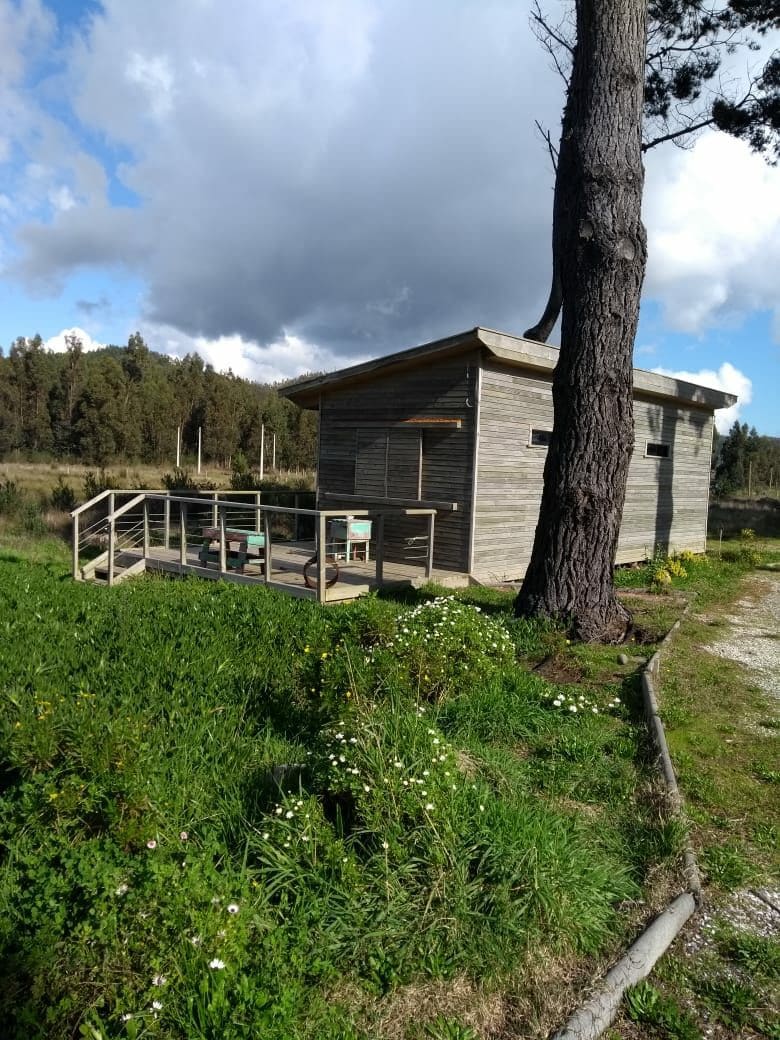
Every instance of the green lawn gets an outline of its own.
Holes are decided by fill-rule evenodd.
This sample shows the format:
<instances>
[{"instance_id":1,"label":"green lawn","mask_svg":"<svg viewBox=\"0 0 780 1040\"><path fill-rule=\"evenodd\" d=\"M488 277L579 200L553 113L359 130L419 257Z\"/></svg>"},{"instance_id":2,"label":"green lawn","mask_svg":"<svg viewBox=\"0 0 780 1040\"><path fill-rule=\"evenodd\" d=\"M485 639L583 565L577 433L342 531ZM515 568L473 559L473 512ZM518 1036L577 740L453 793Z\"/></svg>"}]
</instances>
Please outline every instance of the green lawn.
<instances>
[{"instance_id":1,"label":"green lawn","mask_svg":"<svg viewBox=\"0 0 780 1040\"><path fill-rule=\"evenodd\" d=\"M636 600L638 644L633 648L573 647L556 627L513 619L509 592L475 590L444 598L431 589L401 601L375 597L329 610L255 587L144 578L109 589L72 583L67 574L67 550L53 540L25 548L21 537L0 555L0 777L0 1032L11 1040L70 1037L281 1038L456 1038L500 1036L502 1031L541 1035L560 1022L589 978L625 945L652 908L677 886L682 830L664 815L639 713L638 667L680 608L673 594ZM716 567L694 562L683 582L707 587L745 570L737 561Z\"/></svg>"},{"instance_id":2,"label":"green lawn","mask_svg":"<svg viewBox=\"0 0 780 1040\"><path fill-rule=\"evenodd\" d=\"M139 580L110 590L71 583L62 562L36 549L34 563L17 549L0 558L2 729L0 1020L8 1038L89 1036L181 1038L431 1036L504 1007L551 1026L594 956L610 955L630 926L626 908L641 895L649 872L677 856L677 840L658 815L636 711L634 668L619 669L608 685L551 684L522 663L566 651L565 637L546 626L515 622L500 602L479 609L454 598L410 604L373 599L330 611L259 589L189 581ZM409 1007L409 993L436 992L426 1018ZM548 993L532 984L541 970L560 980Z\"/></svg>"}]
</instances>

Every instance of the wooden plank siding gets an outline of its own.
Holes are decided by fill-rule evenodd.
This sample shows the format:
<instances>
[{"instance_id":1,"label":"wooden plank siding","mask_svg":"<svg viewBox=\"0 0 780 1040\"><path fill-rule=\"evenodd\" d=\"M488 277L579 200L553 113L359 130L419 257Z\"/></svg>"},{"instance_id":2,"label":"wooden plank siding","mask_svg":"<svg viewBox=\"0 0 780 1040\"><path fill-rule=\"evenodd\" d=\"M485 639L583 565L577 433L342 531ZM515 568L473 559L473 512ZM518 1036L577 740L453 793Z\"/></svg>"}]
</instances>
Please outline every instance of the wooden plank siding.
<instances>
[{"instance_id":1,"label":"wooden plank siding","mask_svg":"<svg viewBox=\"0 0 780 1040\"><path fill-rule=\"evenodd\" d=\"M546 448L529 445L531 428L551 430L553 419L551 377L486 359L482 367L478 467L479 478L474 512L475 522L472 575L485 582L522 577L530 557L540 504ZM711 412L639 395L635 398L635 446L630 467L617 562L631 562L652 554L655 544L701 552L705 547L706 521L713 417ZM644 456L647 441L670 444L670 457L665 459Z\"/></svg>"},{"instance_id":2,"label":"wooden plank siding","mask_svg":"<svg viewBox=\"0 0 780 1040\"><path fill-rule=\"evenodd\" d=\"M318 503L321 508L357 508L355 500L339 499L339 494L365 495L365 509L385 498L401 499L410 507L425 501L444 501L458 504L455 511L440 510L436 518L434 545L434 567L444 570L465 571L468 567L474 452L474 397L480 354L475 350L457 357L450 357L437 364L408 369L321 394L318 472ZM408 539L426 534L424 518L408 517L385 523L385 557L390 562L406 562L409 557ZM442 423L441 428L394 426L410 420L458 420L460 425Z\"/></svg>"}]
</instances>

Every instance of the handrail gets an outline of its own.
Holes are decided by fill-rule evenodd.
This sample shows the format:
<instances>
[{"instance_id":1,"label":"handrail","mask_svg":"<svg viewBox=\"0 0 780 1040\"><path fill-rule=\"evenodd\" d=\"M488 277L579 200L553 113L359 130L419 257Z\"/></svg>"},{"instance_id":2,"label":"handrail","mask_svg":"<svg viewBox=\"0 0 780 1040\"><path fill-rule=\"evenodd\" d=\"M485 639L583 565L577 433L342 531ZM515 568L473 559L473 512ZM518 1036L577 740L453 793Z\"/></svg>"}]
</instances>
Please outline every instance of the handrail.
<instances>
[{"instance_id":1,"label":"handrail","mask_svg":"<svg viewBox=\"0 0 780 1040\"><path fill-rule=\"evenodd\" d=\"M286 514L294 514L318 517L322 516L327 518L344 517L347 511L345 508L324 510L267 505L261 503L249 506L257 512L272 512ZM393 515L429 515L434 514L438 511L433 508L395 507L380 507L372 509L349 510L349 515L355 517L366 517L381 513ZM203 504L204 498L177 496L171 498L172 501L189 504ZM211 506L233 507L239 504L234 501L215 499L208 500ZM149 491L144 493L148 499L165 501L168 496L158 492Z\"/></svg>"},{"instance_id":2,"label":"handrail","mask_svg":"<svg viewBox=\"0 0 780 1040\"><path fill-rule=\"evenodd\" d=\"M164 502L164 548L169 548L170 502L180 503L180 564L186 564L186 519L188 506L209 507L216 521L218 512L223 535L220 550L220 571L227 570L224 559L226 516L227 511L243 510L255 513L257 531L262 517L265 540L264 573L267 582L271 575L271 537L270 514L316 517L316 533L317 597L320 602L326 601L325 548L328 519L348 516L357 518L372 517L376 518L376 580L379 585L383 580L384 534L385 520L387 516L414 516L427 517L428 529L424 556L426 576L430 578L433 572L434 527L437 509L429 506L376 505L372 508L348 510L349 508L312 509L262 504L260 491L227 491L233 497L221 499L218 492L197 495L175 494L170 491L152 490L140 491L118 508L114 508L116 494L134 494L130 491L108 489L71 513L73 520L73 577L78 580L81 575L79 563L79 515L110 495L110 511L104 518L89 525L84 533L108 528L108 585L114 584L116 550L143 531L144 557L149 553L149 502ZM143 519L129 520L129 528L117 523L124 516L139 506L143 506ZM237 501L238 497L254 496L254 502ZM306 492L290 491L295 496Z\"/></svg>"},{"instance_id":3,"label":"handrail","mask_svg":"<svg viewBox=\"0 0 780 1040\"><path fill-rule=\"evenodd\" d=\"M71 511L69 515L73 518L95 505L111 494L121 495L137 493L140 489L112 489L105 490ZM265 493L276 494L284 493L295 494L314 494L314 490L277 488L263 492L263 489L244 490L230 489L229 494L240 496L254 496ZM146 489L144 493L164 498L173 498L177 501L183 500L177 493L177 489ZM205 489L198 500L214 502L213 496L220 492Z\"/></svg>"},{"instance_id":4,"label":"handrail","mask_svg":"<svg viewBox=\"0 0 780 1040\"><path fill-rule=\"evenodd\" d=\"M141 503L146 498L148 494L147 492L141 492L128 502L108 515L105 519L109 522L114 521L120 516Z\"/></svg>"}]
</instances>

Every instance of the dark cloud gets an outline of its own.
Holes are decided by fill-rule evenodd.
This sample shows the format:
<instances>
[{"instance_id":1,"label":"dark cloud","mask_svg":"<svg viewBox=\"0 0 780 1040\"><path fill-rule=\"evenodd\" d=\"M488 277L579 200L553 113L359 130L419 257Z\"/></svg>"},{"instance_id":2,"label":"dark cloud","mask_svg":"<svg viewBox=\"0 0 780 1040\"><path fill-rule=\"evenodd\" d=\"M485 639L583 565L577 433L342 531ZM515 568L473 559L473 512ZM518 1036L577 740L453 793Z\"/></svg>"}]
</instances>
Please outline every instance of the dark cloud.
<instances>
[{"instance_id":1,"label":"dark cloud","mask_svg":"<svg viewBox=\"0 0 780 1040\"><path fill-rule=\"evenodd\" d=\"M20 232L24 255L18 269L28 281L46 282L82 265L125 264L148 282L145 320L207 337L236 334L263 344L278 340L285 330L343 354L367 354L479 324L520 331L534 320L547 290L552 175L546 151L532 130L536 117L557 130L561 88L528 28L525 7L509 0L489 0L479 4L338 2L297 6L293 13L270 1L235 3L228 19L222 5L178 2L124 4L114 0L69 55L69 79L78 116L95 132L106 135L134 155L119 173L142 201L137 210L115 210L104 203L86 203Z\"/></svg>"},{"instance_id":2,"label":"dark cloud","mask_svg":"<svg viewBox=\"0 0 780 1040\"><path fill-rule=\"evenodd\" d=\"M89 317L102 313L108 310L111 305L107 297L103 296L99 299L94 301L86 300L77 300L76 305L77 309Z\"/></svg>"}]
</instances>

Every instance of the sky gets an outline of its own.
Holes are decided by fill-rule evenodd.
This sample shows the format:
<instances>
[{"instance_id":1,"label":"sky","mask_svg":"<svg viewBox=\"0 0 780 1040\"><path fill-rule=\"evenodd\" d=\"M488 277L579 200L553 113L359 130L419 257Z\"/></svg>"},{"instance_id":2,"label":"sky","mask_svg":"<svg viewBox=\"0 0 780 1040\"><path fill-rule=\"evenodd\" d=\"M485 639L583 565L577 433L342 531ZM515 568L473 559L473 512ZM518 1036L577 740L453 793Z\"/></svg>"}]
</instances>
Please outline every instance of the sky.
<instances>
[{"instance_id":1,"label":"sky","mask_svg":"<svg viewBox=\"0 0 780 1040\"><path fill-rule=\"evenodd\" d=\"M529 28L527 0L155 0L0 0L0 347L39 332L51 349L62 349L64 333L76 328L86 347L125 342L138 329L151 349L179 357L195 350L216 368L265 382L341 367L480 325L519 334L538 319L549 287L553 169L534 121L558 134L563 85ZM686 151L667 145L647 153L644 210L650 252L634 358L636 366L676 374L739 394L739 405L716 416L720 430L739 418L765 434L780 435L780 171L726 135L705 132Z\"/></svg>"}]
</instances>

